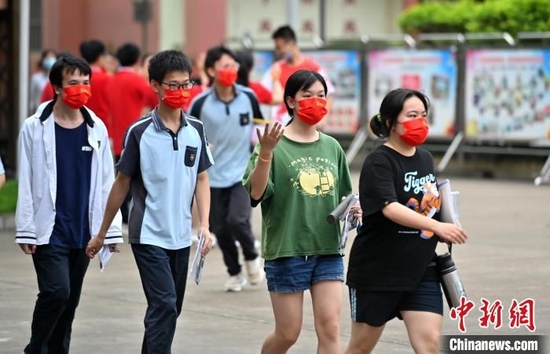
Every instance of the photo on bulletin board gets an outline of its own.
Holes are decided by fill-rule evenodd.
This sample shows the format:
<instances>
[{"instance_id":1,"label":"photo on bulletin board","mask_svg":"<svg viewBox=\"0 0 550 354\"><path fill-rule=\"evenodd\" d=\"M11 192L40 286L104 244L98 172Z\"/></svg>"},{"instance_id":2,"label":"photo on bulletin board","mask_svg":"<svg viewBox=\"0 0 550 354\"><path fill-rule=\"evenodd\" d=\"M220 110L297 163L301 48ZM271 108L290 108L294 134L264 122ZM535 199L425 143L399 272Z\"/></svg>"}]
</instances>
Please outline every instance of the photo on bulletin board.
<instances>
[{"instance_id":1,"label":"photo on bulletin board","mask_svg":"<svg viewBox=\"0 0 550 354\"><path fill-rule=\"evenodd\" d=\"M492 139L514 141L529 141L550 140L550 50L537 49L505 50L471 49L466 52L466 136L481 139Z\"/></svg>"},{"instance_id":2,"label":"photo on bulletin board","mask_svg":"<svg viewBox=\"0 0 550 354\"><path fill-rule=\"evenodd\" d=\"M361 60L359 51L349 50L321 50L319 51L305 51L304 54L312 59L320 65L323 71L328 77L334 87L333 101L329 112L322 122L321 130L330 134L354 135L359 128L360 116L361 92Z\"/></svg>"},{"instance_id":3,"label":"photo on bulletin board","mask_svg":"<svg viewBox=\"0 0 550 354\"><path fill-rule=\"evenodd\" d=\"M368 114L369 118L378 113L380 105L385 95L392 90L398 88L408 88L423 92L430 99L430 107L428 111L428 118L430 126L430 137L447 138L452 138L455 134L456 105L457 89L457 66L454 53L449 49L425 50L403 49L372 50L368 54Z\"/></svg>"},{"instance_id":4,"label":"photo on bulletin board","mask_svg":"<svg viewBox=\"0 0 550 354\"><path fill-rule=\"evenodd\" d=\"M261 81L263 76L270 68L273 63L273 51L253 51L254 66L252 71L250 74L250 79L254 81Z\"/></svg>"}]
</instances>

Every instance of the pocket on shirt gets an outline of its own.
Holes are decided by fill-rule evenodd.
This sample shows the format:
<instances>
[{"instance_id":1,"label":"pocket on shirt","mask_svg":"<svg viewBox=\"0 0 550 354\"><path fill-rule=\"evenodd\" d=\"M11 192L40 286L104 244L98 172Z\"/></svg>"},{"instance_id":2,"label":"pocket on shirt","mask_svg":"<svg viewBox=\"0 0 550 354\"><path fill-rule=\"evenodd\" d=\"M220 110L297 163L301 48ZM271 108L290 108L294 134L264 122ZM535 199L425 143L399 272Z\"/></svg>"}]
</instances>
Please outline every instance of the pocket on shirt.
<instances>
[{"instance_id":1,"label":"pocket on shirt","mask_svg":"<svg viewBox=\"0 0 550 354\"><path fill-rule=\"evenodd\" d=\"M185 166L189 167L193 167L197 158L197 155L198 147L186 146L184 160Z\"/></svg>"},{"instance_id":2,"label":"pocket on shirt","mask_svg":"<svg viewBox=\"0 0 550 354\"><path fill-rule=\"evenodd\" d=\"M240 124L241 126L245 126L250 124L250 119L248 111L247 113L241 113L240 116Z\"/></svg>"}]
</instances>

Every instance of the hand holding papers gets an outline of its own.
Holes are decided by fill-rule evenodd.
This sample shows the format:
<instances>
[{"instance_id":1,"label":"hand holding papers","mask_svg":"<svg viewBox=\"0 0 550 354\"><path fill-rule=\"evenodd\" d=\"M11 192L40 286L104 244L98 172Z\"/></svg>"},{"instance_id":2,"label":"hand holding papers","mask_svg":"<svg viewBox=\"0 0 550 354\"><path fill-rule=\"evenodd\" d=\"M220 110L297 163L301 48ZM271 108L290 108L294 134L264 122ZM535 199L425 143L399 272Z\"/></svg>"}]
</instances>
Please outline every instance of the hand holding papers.
<instances>
[{"instance_id":1,"label":"hand holding papers","mask_svg":"<svg viewBox=\"0 0 550 354\"><path fill-rule=\"evenodd\" d=\"M360 197L356 194L352 194L347 197L331 212L327 218L327 221L332 224L337 220L344 222L341 233L340 244L340 248L344 250L348 237L348 232L358 227L359 223L358 219L355 215L357 212L357 204Z\"/></svg>"},{"instance_id":2,"label":"hand holding papers","mask_svg":"<svg viewBox=\"0 0 550 354\"><path fill-rule=\"evenodd\" d=\"M199 285L201 279L205 258L201 253L201 251L205 244L206 236L205 238L202 232L198 236L199 240L195 254L192 264L191 270L191 274L196 284Z\"/></svg>"},{"instance_id":3,"label":"hand holding papers","mask_svg":"<svg viewBox=\"0 0 550 354\"><path fill-rule=\"evenodd\" d=\"M450 181L446 179L438 183L439 191L441 198L441 210L440 210L442 222L451 223L457 226L461 227L459 219L459 210L458 206L459 198L459 191L452 191L451 188Z\"/></svg>"}]
</instances>

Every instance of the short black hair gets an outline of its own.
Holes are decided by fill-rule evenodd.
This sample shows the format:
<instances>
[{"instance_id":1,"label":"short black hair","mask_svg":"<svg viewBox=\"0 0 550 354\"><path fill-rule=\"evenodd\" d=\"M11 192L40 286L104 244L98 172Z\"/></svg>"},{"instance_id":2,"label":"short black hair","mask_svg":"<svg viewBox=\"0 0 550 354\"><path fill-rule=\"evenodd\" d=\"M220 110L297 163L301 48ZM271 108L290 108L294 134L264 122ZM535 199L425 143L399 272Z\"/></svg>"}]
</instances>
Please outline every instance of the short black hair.
<instances>
[{"instance_id":1,"label":"short black hair","mask_svg":"<svg viewBox=\"0 0 550 354\"><path fill-rule=\"evenodd\" d=\"M62 87L63 73L66 72L72 75L77 69L83 76L87 75L91 78L91 69L88 63L82 58L70 55L66 55L58 59L52 67L50 71L49 78L50 82L52 86Z\"/></svg>"},{"instance_id":2,"label":"short black hair","mask_svg":"<svg viewBox=\"0 0 550 354\"><path fill-rule=\"evenodd\" d=\"M92 64L96 62L100 57L106 53L105 45L101 41L97 40L89 40L81 43L79 48L81 56L89 63Z\"/></svg>"},{"instance_id":3,"label":"short black hair","mask_svg":"<svg viewBox=\"0 0 550 354\"><path fill-rule=\"evenodd\" d=\"M122 45L117 49L116 56L121 66L126 66L126 67L135 65L139 61L141 53L139 48L136 44L128 42Z\"/></svg>"},{"instance_id":4,"label":"short black hair","mask_svg":"<svg viewBox=\"0 0 550 354\"><path fill-rule=\"evenodd\" d=\"M282 39L286 41L291 41L296 42L296 35L294 31L290 26L287 25L279 27L272 35L272 40L278 39Z\"/></svg>"},{"instance_id":5,"label":"short black hair","mask_svg":"<svg viewBox=\"0 0 550 354\"><path fill-rule=\"evenodd\" d=\"M403 108L405 101L412 97L416 97L421 100L427 113L429 109L429 100L426 95L419 91L409 89L399 88L391 91L386 95L382 101L378 114L377 114L372 117L369 125L373 133L377 136L381 138L389 137L393 128L397 123L398 118Z\"/></svg>"},{"instance_id":6,"label":"short black hair","mask_svg":"<svg viewBox=\"0 0 550 354\"><path fill-rule=\"evenodd\" d=\"M179 71L191 73L192 67L190 60L185 54L180 51L174 50L165 50L156 54L150 59L148 71L149 77L150 80L154 80L159 83L162 83L166 74L170 72Z\"/></svg>"},{"instance_id":7,"label":"short black hair","mask_svg":"<svg viewBox=\"0 0 550 354\"><path fill-rule=\"evenodd\" d=\"M236 61L237 60L235 55L233 51L226 47L222 45L221 45L209 49L206 55L205 62L205 69L212 68L213 68L215 64L224 54L228 55Z\"/></svg>"},{"instance_id":8,"label":"short black hair","mask_svg":"<svg viewBox=\"0 0 550 354\"><path fill-rule=\"evenodd\" d=\"M287 97L295 98L296 94L301 90L306 90L310 88L314 83L318 81L322 84L325 91L325 95L328 95L328 90L327 86L326 81L322 75L314 71L306 70L299 70L292 74L288 79L284 89L284 102L288 112L289 116L294 117L294 109L289 106L286 100Z\"/></svg>"}]
</instances>

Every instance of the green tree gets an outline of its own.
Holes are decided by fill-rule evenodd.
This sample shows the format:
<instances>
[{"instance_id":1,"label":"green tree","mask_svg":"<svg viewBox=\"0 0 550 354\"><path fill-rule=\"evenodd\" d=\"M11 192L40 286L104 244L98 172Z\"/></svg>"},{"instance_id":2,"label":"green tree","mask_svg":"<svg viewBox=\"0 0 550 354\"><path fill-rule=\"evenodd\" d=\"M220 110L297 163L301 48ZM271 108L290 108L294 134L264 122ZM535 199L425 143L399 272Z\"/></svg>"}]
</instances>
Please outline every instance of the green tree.
<instances>
[{"instance_id":1,"label":"green tree","mask_svg":"<svg viewBox=\"0 0 550 354\"><path fill-rule=\"evenodd\" d=\"M456 32L464 33L469 32L507 32L514 35L520 32L537 32L550 31L550 0L489 0L482 2L471 0L460 0L458 1L432 1L419 4L402 13L399 19L399 23L402 30L409 33L433 33Z\"/></svg>"}]
</instances>

